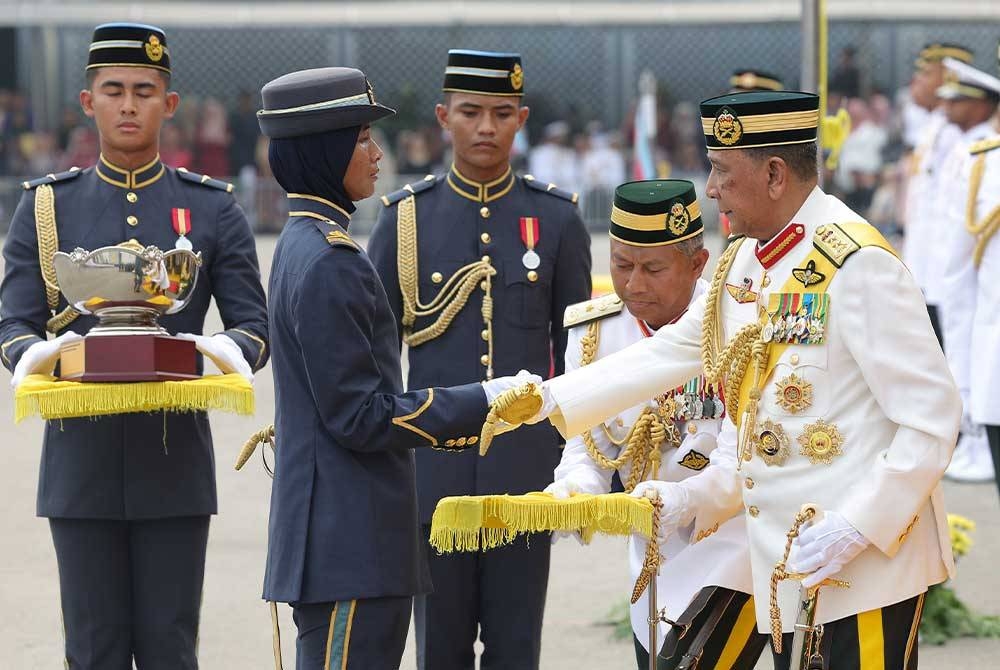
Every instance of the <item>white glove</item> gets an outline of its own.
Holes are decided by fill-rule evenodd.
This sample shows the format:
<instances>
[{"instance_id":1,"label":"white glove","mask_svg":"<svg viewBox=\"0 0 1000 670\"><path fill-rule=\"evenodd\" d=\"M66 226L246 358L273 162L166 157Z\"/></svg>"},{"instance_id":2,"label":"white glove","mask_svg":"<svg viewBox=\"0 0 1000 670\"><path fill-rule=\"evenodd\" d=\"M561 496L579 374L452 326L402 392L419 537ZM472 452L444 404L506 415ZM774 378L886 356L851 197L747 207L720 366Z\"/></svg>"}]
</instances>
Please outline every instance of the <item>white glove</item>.
<instances>
[{"instance_id":1,"label":"white glove","mask_svg":"<svg viewBox=\"0 0 1000 670\"><path fill-rule=\"evenodd\" d=\"M186 333L177 333L176 337L194 342L198 350L212 361L224 374L238 373L252 383L254 377L251 366L244 357L241 349L231 338L222 333L209 336Z\"/></svg>"},{"instance_id":2,"label":"white glove","mask_svg":"<svg viewBox=\"0 0 1000 670\"><path fill-rule=\"evenodd\" d=\"M566 478L555 481L546 486L543 492L551 494L557 499L566 499L577 493L584 493L583 488L571 479Z\"/></svg>"},{"instance_id":3,"label":"white glove","mask_svg":"<svg viewBox=\"0 0 1000 670\"><path fill-rule=\"evenodd\" d=\"M846 565L870 545L869 541L837 511L826 511L822 519L810 525L795 538L787 565L787 571L798 573L813 573L802 580L802 585L807 588L821 584L824 580L837 574Z\"/></svg>"},{"instance_id":4,"label":"white glove","mask_svg":"<svg viewBox=\"0 0 1000 670\"><path fill-rule=\"evenodd\" d=\"M687 490L677 482L668 482L657 480L640 482L631 493L632 498L653 497L654 492L662 502L658 535L658 539L661 544L680 527L691 522L693 515L689 510L689 499Z\"/></svg>"},{"instance_id":5,"label":"white glove","mask_svg":"<svg viewBox=\"0 0 1000 670\"><path fill-rule=\"evenodd\" d=\"M83 336L73 331L69 331L51 340L45 340L37 342L26 349L20 358L13 372L10 384L12 388L17 388L27 375L34 374L51 374L59 358L61 345L83 340Z\"/></svg>"},{"instance_id":6,"label":"white glove","mask_svg":"<svg viewBox=\"0 0 1000 670\"><path fill-rule=\"evenodd\" d=\"M505 376L481 382L486 395L487 404L491 404L501 394L509 389L516 388L528 382L532 382L540 386L542 383L542 378L525 370L521 370L514 376Z\"/></svg>"}]
</instances>

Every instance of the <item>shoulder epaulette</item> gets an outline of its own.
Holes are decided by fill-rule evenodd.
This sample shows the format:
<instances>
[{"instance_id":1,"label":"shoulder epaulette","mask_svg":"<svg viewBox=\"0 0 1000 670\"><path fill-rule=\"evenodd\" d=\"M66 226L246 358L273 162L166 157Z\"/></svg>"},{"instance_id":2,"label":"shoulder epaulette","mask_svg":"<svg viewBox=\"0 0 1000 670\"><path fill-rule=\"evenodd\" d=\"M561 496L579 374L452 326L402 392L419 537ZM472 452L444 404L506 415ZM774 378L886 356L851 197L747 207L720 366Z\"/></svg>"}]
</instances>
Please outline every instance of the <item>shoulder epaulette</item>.
<instances>
[{"instance_id":1,"label":"shoulder epaulette","mask_svg":"<svg viewBox=\"0 0 1000 670\"><path fill-rule=\"evenodd\" d=\"M568 191L558 188L555 184L549 183L544 183L536 179L531 175L524 175L523 179L525 184L530 188L534 190L550 194L575 204L578 202L578 193Z\"/></svg>"},{"instance_id":2,"label":"shoulder epaulette","mask_svg":"<svg viewBox=\"0 0 1000 670\"><path fill-rule=\"evenodd\" d=\"M975 155L987 152L1000 147L1000 135L993 137L978 141L969 146L969 151L971 155Z\"/></svg>"},{"instance_id":3,"label":"shoulder epaulette","mask_svg":"<svg viewBox=\"0 0 1000 670\"><path fill-rule=\"evenodd\" d=\"M884 249L894 255L898 255L892 247L874 227L864 222L838 224L834 223L821 225L816 230L813 240L814 247L830 261L835 267L840 268L849 257L862 248L868 246L876 246Z\"/></svg>"},{"instance_id":4,"label":"shoulder epaulette","mask_svg":"<svg viewBox=\"0 0 1000 670\"><path fill-rule=\"evenodd\" d=\"M66 171L58 173L52 173L36 179L22 182L22 187L26 190L31 190L43 184L51 184L72 179L82 174L82 170L77 167L73 167Z\"/></svg>"},{"instance_id":5,"label":"shoulder epaulette","mask_svg":"<svg viewBox=\"0 0 1000 670\"><path fill-rule=\"evenodd\" d=\"M427 190L433 187L437 184L438 180L434 175L428 174L421 181L408 184L396 191L386 195L383 195L380 199L383 205L387 207L411 195L417 194Z\"/></svg>"},{"instance_id":6,"label":"shoulder epaulette","mask_svg":"<svg viewBox=\"0 0 1000 670\"><path fill-rule=\"evenodd\" d=\"M566 329L585 324L619 314L624 307L623 302L616 294L612 293L568 306L565 311L564 316L563 327Z\"/></svg>"},{"instance_id":7,"label":"shoulder epaulette","mask_svg":"<svg viewBox=\"0 0 1000 670\"><path fill-rule=\"evenodd\" d=\"M343 227L336 223L331 221L322 221L316 220L315 224L317 228L331 247L346 247L356 252L360 252L360 248Z\"/></svg>"},{"instance_id":8,"label":"shoulder epaulette","mask_svg":"<svg viewBox=\"0 0 1000 670\"><path fill-rule=\"evenodd\" d=\"M192 172L182 167L176 169L179 177L186 181L203 185L230 193L233 193L233 184L205 175Z\"/></svg>"}]
</instances>

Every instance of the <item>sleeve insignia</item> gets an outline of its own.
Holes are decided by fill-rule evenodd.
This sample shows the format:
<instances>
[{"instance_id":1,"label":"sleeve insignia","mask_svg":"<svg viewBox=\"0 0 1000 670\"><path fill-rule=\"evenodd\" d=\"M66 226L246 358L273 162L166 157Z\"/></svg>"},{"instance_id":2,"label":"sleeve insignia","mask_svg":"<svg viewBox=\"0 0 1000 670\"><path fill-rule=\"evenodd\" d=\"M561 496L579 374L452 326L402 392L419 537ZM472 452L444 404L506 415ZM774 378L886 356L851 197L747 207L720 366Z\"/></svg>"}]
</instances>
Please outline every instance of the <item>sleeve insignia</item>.
<instances>
[{"instance_id":1,"label":"sleeve insignia","mask_svg":"<svg viewBox=\"0 0 1000 670\"><path fill-rule=\"evenodd\" d=\"M585 324L619 314L624 308L623 302L616 294L612 293L597 298L568 306L565 311L564 316L563 327L566 329Z\"/></svg>"},{"instance_id":2,"label":"sleeve insignia","mask_svg":"<svg viewBox=\"0 0 1000 670\"><path fill-rule=\"evenodd\" d=\"M679 463L682 466L695 471L702 471L710 462L709 457L704 455L697 451L691 450L685 454L685 455Z\"/></svg>"}]
</instances>

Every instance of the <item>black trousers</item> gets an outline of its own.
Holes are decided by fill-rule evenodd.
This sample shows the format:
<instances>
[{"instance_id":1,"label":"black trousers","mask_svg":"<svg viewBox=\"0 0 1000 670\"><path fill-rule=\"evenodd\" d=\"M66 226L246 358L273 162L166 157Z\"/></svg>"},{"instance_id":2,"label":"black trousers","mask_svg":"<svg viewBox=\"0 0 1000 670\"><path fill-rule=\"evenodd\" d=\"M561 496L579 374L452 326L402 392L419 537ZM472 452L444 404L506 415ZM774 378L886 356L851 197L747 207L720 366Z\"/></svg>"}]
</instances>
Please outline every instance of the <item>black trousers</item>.
<instances>
[{"instance_id":1,"label":"black trousers","mask_svg":"<svg viewBox=\"0 0 1000 670\"><path fill-rule=\"evenodd\" d=\"M870 668L881 668L885 670L916 670L918 658L917 647L917 635L923 607L924 594L883 608L851 616L825 624L820 647L823 658L823 670L866 670ZM783 635L783 654L774 656L774 670L789 670L792 637L791 633Z\"/></svg>"},{"instance_id":2,"label":"black trousers","mask_svg":"<svg viewBox=\"0 0 1000 670\"><path fill-rule=\"evenodd\" d=\"M58 565L65 636L65 655L67 667L77 670L132 670L134 660L137 670L194 670L198 668L197 644L206 550L210 516L198 516L139 521L126 521L53 518L49 520Z\"/></svg>"},{"instance_id":3,"label":"black trousers","mask_svg":"<svg viewBox=\"0 0 1000 670\"><path fill-rule=\"evenodd\" d=\"M705 606L692 622L691 626L679 640L669 658L664 657L662 653L657 658L656 670L674 670L686 655L698 656L698 661L694 668L724 670L753 670L767 643L768 637L757 631L754 601L751 595L716 587L714 593ZM719 608L723 610L717 623L700 649L693 649L692 646L714 611ZM647 670L649 666L649 656L639 640L633 635L638 670Z\"/></svg>"},{"instance_id":4,"label":"black trousers","mask_svg":"<svg viewBox=\"0 0 1000 670\"><path fill-rule=\"evenodd\" d=\"M990 449L995 473L996 473L996 483L1000 491L1000 425L986 425L985 428Z\"/></svg>"},{"instance_id":5,"label":"black trousers","mask_svg":"<svg viewBox=\"0 0 1000 670\"><path fill-rule=\"evenodd\" d=\"M537 670L539 666L543 614L549 570L551 541L548 533L521 537L512 545L488 551L438 555L430 549L429 563L435 590L431 595L415 597L414 610L417 651L418 670L473 670L475 666L474 644L478 635L485 648L479 662L481 670ZM429 536L429 526L424 526L425 536Z\"/></svg>"},{"instance_id":6,"label":"black trousers","mask_svg":"<svg viewBox=\"0 0 1000 670\"><path fill-rule=\"evenodd\" d=\"M412 597L390 597L311 604L293 604L293 618L298 631L296 642L296 670L398 670L403 654L412 606Z\"/></svg>"},{"instance_id":7,"label":"black trousers","mask_svg":"<svg viewBox=\"0 0 1000 670\"><path fill-rule=\"evenodd\" d=\"M926 306L934 333L943 350L943 328L940 321L940 314L937 306L928 304Z\"/></svg>"}]
</instances>

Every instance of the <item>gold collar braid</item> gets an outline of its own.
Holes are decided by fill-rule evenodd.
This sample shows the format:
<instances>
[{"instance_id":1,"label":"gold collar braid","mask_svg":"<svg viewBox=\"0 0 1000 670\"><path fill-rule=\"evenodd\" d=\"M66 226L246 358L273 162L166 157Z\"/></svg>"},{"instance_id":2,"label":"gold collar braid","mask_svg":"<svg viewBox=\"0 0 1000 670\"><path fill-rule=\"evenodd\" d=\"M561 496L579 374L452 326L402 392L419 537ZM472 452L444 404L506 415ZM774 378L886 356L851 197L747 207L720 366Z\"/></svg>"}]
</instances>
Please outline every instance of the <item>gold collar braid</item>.
<instances>
[{"instance_id":1,"label":"gold collar braid","mask_svg":"<svg viewBox=\"0 0 1000 670\"><path fill-rule=\"evenodd\" d=\"M487 379L493 379L493 345L491 279L497 272L487 260L476 261L460 268L449 278L435 297L426 305L419 299L418 278L418 260L416 230L415 197L411 195L399 203L397 214L397 264L403 307L403 340L408 346L415 347L440 336L445 332L477 286L482 283L484 294L481 312L485 326L488 350ZM430 326L417 331L412 330L417 317L429 317L440 312L437 318Z\"/></svg>"}]
</instances>

